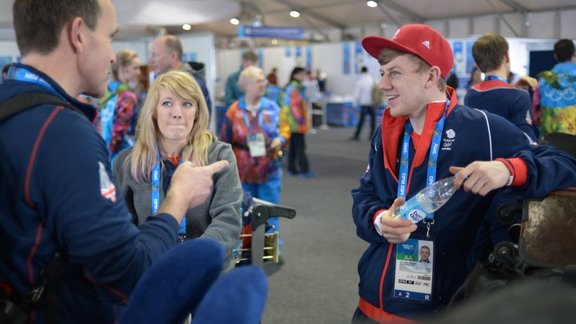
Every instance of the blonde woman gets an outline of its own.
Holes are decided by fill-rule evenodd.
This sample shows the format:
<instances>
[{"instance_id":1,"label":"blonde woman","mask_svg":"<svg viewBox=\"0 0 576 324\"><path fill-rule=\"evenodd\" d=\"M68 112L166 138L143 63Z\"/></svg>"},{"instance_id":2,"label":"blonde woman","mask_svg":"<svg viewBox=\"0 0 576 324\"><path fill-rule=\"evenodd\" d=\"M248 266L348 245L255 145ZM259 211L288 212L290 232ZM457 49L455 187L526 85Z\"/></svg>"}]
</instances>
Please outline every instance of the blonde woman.
<instances>
[{"instance_id":1,"label":"blonde woman","mask_svg":"<svg viewBox=\"0 0 576 324\"><path fill-rule=\"evenodd\" d=\"M109 82L106 95L100 101L99 106L100 132L107 145L110 155L112 161L120 151L134 144L133 138L128 133L133 119L137 111L138 101L135 90L140 74L140 60L137 53L132 50L122 50L116 53L116 61L112 66L112 81Z\"/></svg>"},{"instance_id":2,"label":"blonde woman","mask_svg":"<svg viewBox=\"0 0 576 324\"><path fill-rule=\"evenodd\" d=\"M114 173L123 193L128 207L134 216L136 224L143 224L148 217L155 214L158 207L170 185L171 176L178 165L184 161L190 161L197 166L204 166L220 160L226 160L230 163L224 170L214 175L212 193L204 203L188 211L181 225L180 238L207 237L220 242L227 248L229 267L232 266L231 250L239 238L241 227L240 207L242 199L242 191L235 158L230 145L215 140L215 136L208 130L209 115L205 100L197 83L188 73L180 71L173 71L160 75L152 84L138 120L136 141L134 147L123 151L114 163Z\"/></svg>"}]
</instances>

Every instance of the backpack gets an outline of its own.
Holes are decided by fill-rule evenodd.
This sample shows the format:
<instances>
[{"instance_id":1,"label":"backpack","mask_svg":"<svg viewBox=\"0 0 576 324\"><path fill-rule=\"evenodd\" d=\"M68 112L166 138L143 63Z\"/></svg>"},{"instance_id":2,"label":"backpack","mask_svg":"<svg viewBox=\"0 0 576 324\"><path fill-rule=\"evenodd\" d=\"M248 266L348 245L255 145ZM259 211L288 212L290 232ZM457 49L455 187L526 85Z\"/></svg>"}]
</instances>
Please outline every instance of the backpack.
<instances>
[{"instance_id":1,"label":"backpack","mask_svg":"<svg viewBox=\"0 0 576 324\"><path fill-rule=\"evenodd\" d=\"M64 264L59 252L56 252L53 258L42 272L41 284L27 294L23 300L17 302L13 301L6 295L4 290L0 288L0 324L9 323L19 324L28 323L28 312L33 309L39 307L44 303L46 306L46 323L59 323L59 307L58 286L64 273ZM0 104L0 122L8 119L24 111L42 104L52 104L65 107L73 110L79 112L79 110L67 102L52 95L41 92L30 92L17 95ZM0 283L5 281L0 276Z\"/></svg>"}]
</instances>

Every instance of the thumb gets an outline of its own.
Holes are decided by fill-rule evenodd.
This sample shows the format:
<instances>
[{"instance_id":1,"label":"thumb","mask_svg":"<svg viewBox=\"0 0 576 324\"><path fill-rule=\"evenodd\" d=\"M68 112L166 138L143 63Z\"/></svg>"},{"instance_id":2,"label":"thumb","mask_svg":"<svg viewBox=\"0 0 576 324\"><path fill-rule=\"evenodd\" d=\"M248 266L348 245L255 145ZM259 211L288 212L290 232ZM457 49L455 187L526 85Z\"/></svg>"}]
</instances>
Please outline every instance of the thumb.
<instances>
[{"instance_id":1,"label":"thumb","mask_svg":"<svg viewBox=\"0 0 576 324\"><path fill-rule=\"evenodd\" d=\"M451 166L450 168L449 166L449 170L452 174L456 174L464 168L462 167Z\"/></svg>"},{"instance_id":2,"label":"thumb","mask_svg":"<svg viewBox=\"0 0 576 324\"><path fill-rule=\"evenodd\" d=\"M207 166L208 169L214 174L219 172L225 168L229 165L229 162L226 160L222 160L213 163Z\"/></svg>"}]
</instances>

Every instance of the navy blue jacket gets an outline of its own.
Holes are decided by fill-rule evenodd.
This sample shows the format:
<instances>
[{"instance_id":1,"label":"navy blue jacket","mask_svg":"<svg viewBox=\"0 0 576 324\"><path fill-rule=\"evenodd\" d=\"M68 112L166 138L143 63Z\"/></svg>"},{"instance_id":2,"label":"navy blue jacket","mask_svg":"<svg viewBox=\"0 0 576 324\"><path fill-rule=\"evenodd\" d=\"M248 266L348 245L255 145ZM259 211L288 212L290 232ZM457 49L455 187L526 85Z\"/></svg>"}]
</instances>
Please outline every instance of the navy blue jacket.
<instances>
[{"instance_id":1,"label":"navy blue jacket","mask_svg":"<svg viewBox=\"0 0 576 324\"><path fill-rule=\"evenodd\" d=\"M402 136L407 117L393 118L386 109L382 124L372 141L367 171L360 181L359 187L353 190L353 217L358 236L370 244L359 261L358 269L360 278L359 289L361 310L367 306L372 314L394 314L402 317L415 318L436 310L447 304L457 288L461 285L473 265L473 253L477 233L492 202L494 194L484 197L458 190L448 203L436 212L430 233L435 239L433 297L433 304L420 304L392 298L396 247L377 233L373 222L378 211L389 208L397 196L399 155L402 142ZM528 180L521 188L509 187L500 191L514 191L524 197L541 197L555 189L576 184L576 162L573 158L550 147L538 147L538 153L533 152L524 133L499 116L456 104L457 99L452 92L451 103L444 127L437 165L437 180L450 176L448 168L452 166L465 166L474 161L487 161L499 158L519 157L526 163L528 170ZM423 133L417 150L411 140L407 198L412 198L420 189L425 188L429 149L435 123L441 117L444 103L429 106ZM425 235L427 227L421 222L414 234Z\"/></svg>"},{"instance_id":2,"label":"navy blue jacket","mask_svg":"<svg viewBox=\"0 0 576 324\"><path fill-rule=\"evenodd\" d=\"M503 81L497 80L491 80L487 81L483 81L473 86L466 94L464 100L464 105L474 108L482 109L494 114L499 115L513 123L525 133L534 141L538 141L537 131L533 124L533 118L531 114L531 101L529 93L525 90L519 89Z\"/></svg>"},{"instance_id":3,"label":"navy blue jacket","mask_svg":"<svg viewBox=\"0 0 576 324\"><path fill-rule=\"evenodd\" d=\"M14 291L15 297L20 298L39 284L40 274L57 250L61 251L66 262L66 272L59 288L61 302L60 313L61 323L112 323L116 315L113 304L124 304L141 275L150 265L154 259L175 244L179 226L175 219L167 213L152 217L138 228L132 224L131 217L119 192L114 192L114 180L111 175L107 149L104 142L91 122L96 113L94 107L83 104L66 94L63 89L46 75L28 66L16 65L26 68L40 76L54 88L53 92L43 85L9 79L0 86L0 103L19 93L38 91L57 94L83 113L52 105L41 105L18 114L0 123L0 229L0 274ZM43 310L32 313L33 322L44 322Z\"/></svg>"}]
</instances>

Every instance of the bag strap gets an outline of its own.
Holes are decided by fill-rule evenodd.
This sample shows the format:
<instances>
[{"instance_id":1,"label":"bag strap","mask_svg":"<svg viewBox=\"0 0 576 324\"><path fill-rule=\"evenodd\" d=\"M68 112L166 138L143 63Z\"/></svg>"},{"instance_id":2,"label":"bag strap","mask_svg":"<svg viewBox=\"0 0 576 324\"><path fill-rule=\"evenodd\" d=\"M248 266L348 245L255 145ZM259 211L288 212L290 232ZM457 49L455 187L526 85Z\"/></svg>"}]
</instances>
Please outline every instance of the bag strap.
<instances>
[{"instance_id":1,"label":"bag strap","mask_svg":"<svg viewBox=\"0 0 576 324\"><path fill-rule=\"evenodd\" d=\"M81 112L69 103L52 95L42 92L31 92L27 93L19 94L1 103L0 104L0 122L10 118L19 113L39 105L42 104L52 104L69 108L78 112Z\"/></svg>"}]
</instances>

